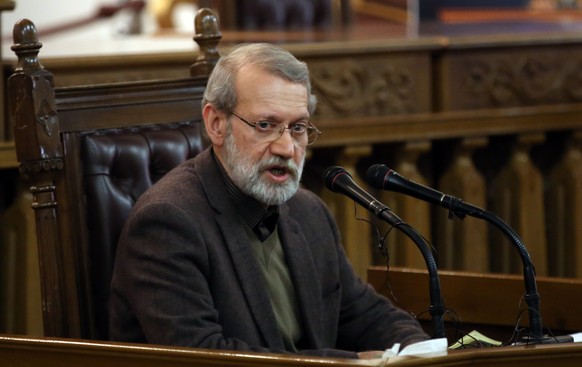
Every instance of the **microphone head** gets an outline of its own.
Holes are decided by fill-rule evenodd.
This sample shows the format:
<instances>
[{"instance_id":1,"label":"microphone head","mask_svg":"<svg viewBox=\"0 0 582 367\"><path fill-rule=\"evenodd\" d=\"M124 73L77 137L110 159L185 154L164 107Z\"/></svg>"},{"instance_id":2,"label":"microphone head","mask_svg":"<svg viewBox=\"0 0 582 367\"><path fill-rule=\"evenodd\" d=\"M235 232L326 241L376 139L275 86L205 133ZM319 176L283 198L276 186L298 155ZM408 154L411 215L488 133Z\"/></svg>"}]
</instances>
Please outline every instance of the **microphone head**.
<instances>
[{"instance_id":1,"label":"microphone head","mask_svg":"<svg viewBox=\"0 0 582 367\"><path fill-rule=\"evenodd\" d=\"M373 187L377 189L384 189L384 185L387 177L391 172L393 172L390 168L383 164L374 164L368 168L366 175L366 181Z\"/></svg>"},{"instance_id":2,"label":"microphone head","mask_svg":"<svg viewBox=\"0 0 582 367\"><path fill-rule=\"evenodd\" d=\"M323 177L325 182L326 187L330 190L334 192L338 192L338 190L335 184L337 178L340 177L344 174L350 177L351 179L351 175L343 168L338 166L331 166L325 170Z\"/></svg>"}]
</instances>

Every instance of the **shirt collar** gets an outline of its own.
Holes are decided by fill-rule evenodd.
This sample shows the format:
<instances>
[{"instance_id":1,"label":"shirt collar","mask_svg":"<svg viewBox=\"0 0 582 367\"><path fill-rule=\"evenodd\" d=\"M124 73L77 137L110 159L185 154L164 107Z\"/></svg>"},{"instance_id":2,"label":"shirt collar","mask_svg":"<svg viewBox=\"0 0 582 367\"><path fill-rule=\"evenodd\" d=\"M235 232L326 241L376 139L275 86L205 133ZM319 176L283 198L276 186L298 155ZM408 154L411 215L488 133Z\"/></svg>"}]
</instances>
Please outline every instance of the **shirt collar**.
<instances>
[{"instance_id":1,"label":"shirt collar","mask_svg":"<svg viewBox=\"0 0 582 367\"><path fill-rule=\"evenodd\" d=\"M266 207L256 200L242 192L234 183L212 150L212 155L221 174L230 197L237 211L246 225L250 227L257 235L262 242L275 230L278 218L278 206L272 206Z\"/></svg>"}]
</instances>

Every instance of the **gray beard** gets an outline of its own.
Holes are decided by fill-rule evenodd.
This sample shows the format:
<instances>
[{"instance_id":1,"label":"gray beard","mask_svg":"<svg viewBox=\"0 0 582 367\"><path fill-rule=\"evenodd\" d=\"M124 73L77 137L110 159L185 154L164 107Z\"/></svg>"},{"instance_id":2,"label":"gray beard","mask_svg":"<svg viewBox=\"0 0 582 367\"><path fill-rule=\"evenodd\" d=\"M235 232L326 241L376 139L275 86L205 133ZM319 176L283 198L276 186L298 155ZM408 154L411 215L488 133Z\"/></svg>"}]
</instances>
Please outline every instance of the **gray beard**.
<instances>
[{"instance_id":1,"label":"gray beard","mask_svg":"<svg viewBox=\"0 0 582 367\"><path fill-rule=\"evenodd\" d=\"M231 179L242 192L252 197L258 201L268 206L273 205L280 205L287 201L297 192L304 165L304 157L298 167L293 160L285 160L276 156L257 162L253 161L250 157L242 152L237 145L231 132L227 131L226 137L224 143L224 162ZM262 173L267 166L276 165L286 167L291 175L290 179L283 184L278 184L272 183L262 177Z\"/></svg>"}]
</instances>

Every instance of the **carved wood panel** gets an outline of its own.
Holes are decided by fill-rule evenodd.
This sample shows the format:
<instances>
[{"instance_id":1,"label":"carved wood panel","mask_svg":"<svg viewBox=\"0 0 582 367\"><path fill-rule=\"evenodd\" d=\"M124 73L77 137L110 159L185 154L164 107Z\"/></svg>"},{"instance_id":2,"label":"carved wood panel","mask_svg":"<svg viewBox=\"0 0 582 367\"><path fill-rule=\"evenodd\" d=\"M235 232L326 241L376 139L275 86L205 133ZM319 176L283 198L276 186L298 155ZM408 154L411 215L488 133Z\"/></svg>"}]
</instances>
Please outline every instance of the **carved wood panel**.
<instances>
[{"instance_id":1,"label":"carved wood panel","mask_svg":"<svg viewBox=\"0 0 582 367\"><path fill-rule=\"evenodd\" d=\"M515 46L504 48L476 50L458 50L447 53L440 59L440 68L443 78L440 90L437 92L442 110L458 110L525 106L582 102L582 47L565 45L561 47L542 46L523 48Z\"/></svg>"},{"instance_id":2,"label":"carved wood panel","mask_svg":"<svg viewBox=\"0 0 582 367\"><path fill-rule=\"evenodd\" d=\"M408 114L426 112L432 110L431 93L430 59L427 52L415 54L355 55L336 57L329 56L322 59L307 59L312 76L313 92L318 96L318 106L314 119L330 119L348 117L377 116Z\"/></svg>"}]
</instances>

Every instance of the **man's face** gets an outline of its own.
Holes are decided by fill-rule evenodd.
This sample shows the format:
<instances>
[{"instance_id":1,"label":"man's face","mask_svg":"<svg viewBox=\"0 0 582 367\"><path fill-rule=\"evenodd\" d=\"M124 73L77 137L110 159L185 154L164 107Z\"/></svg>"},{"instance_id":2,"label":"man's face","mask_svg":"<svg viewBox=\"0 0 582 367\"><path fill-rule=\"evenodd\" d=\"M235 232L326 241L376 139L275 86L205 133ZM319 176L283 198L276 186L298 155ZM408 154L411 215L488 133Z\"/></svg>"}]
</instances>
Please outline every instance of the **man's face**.
<instances>
[{"instance_id":1,"label":"man's face","mask_svg":"<svg viewBox=\"0 0 582 367\"><path fill-rule=\"evenodd\" d=\"M275 141L265 141L253 128L234 116L231 116L222 151L222 161L230 177L241 190L266 205L278 205L290 199L298 189L305 158L305 147L295 141L287 130ZM249 122L267 120L287 126L291 123L309 119L307 89L300 84L287 81L281 78L274 76L255 66L247 66L239 70L236 83L238 102L234 112Z\"/></svg>"}]
</instances>

